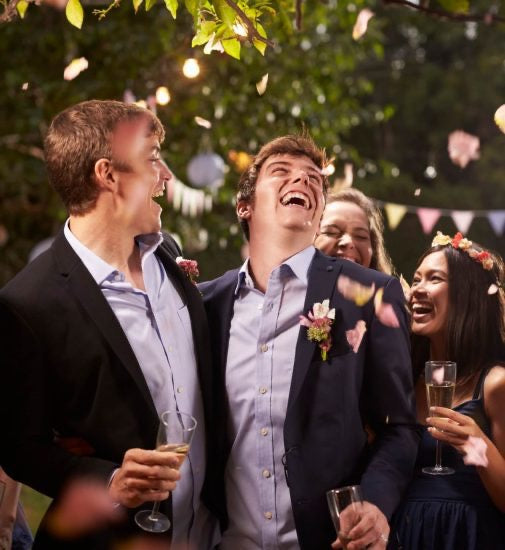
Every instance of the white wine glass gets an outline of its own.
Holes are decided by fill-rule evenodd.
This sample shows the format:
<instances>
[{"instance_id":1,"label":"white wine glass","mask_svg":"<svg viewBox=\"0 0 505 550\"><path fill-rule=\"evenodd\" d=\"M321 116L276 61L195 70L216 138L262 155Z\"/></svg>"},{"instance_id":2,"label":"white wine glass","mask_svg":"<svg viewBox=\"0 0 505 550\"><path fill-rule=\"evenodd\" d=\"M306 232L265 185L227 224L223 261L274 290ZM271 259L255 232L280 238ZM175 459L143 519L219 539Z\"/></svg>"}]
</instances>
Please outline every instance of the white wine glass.
<instances>
[{"instance_id":1,"label":"white wine glass","mask_svg":"<svg viewBox=\"0 0 505 550\"><path fill-rule=\"evenodd\" d=\"M427 402L429 408L433 406L451 408L454 395L457 371L455 362L447 361L428 361L425 365L425 380L427 396ZM441 441L436 440L436 460L435 466L422 468L423 473L434 475L449 475L454 473L454 469L442 465L442 448Z\"/></svg>"},{"instance_id":2,"label":"white wine glass","mask_svg":"<svg viewBox=\"0 0 505 550\"><path fill-rule=\"evenodd\" d=\"M327 491L326 495L331 516L338 536L345 548L350 541L348 534L359 521L362 514L362 497L361 490L359 485L353 485Z\"/></svg>"},{"instance_id":3,"label":"white wine glass","mask_svg":"<svg viewBox=\"0 0 505 550\"><path fill-rule=\"evenodd\" d=\"M179 469L189 452L191 441L197 425L197 421L193 416L179 411L166 411L161 414L157 438L156 449L157 452L171 452L177 454L179 458ZM159 511L160 501L154 503L152 510L140 510L135 516L135 521L137 525L146 531L159 533L167 531L170 527L171 523L167 516Z\"/></svg>"}]
</instances>

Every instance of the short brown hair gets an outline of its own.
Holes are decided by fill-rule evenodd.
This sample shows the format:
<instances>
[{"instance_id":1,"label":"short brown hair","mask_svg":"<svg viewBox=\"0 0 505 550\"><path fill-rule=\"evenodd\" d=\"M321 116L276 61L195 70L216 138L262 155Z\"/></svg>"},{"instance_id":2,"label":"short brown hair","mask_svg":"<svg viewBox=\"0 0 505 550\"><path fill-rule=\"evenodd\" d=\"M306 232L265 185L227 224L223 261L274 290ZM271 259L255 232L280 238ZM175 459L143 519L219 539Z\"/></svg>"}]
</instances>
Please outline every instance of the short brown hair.
<instances>
[{"instance_id":1,"label":"short brown hair","mask_svg":"<svg viewBox=\"0 0 505 550\"><path fill-rule=\"evenodd\" d=\"M352 188L349 188L328 194L326 205L330 204L334 202L349 202L354 204L361 208L367 217L369 226L372 251L371 263L369 267L390 275L395 271L390 257L385 247L383 234L384 228L383 216L379 208L375 205L373 201L360 191Z\"/></svg>"},{"instance_id":2,"label":"short brown hair","mask_svg":"<svg viewBox=\"0 0 505 550\"><path fill-rule=\"evenodd\" d=\"M249 203L253 200L255 192L257 179L262 166L269 157L281 154L295 156L307 156L321 171L326 165L326 157L325 150L318 147L308 133L304 132L303 134L297 135L288 135L277 138L269 142L262 147L249 166L243 173L240 178L238 185L237 202L242 201ZM247 240L249 240L249 229L247 220L239 219L240 224ZM326 175L323 175L323 192L325 196L328 188L328 180Z\"/></svg>"},{"instance_id":3,"label":"short brown hair","mask_svg":"<svg viewBox=\"0 0 505 550\"><path fill-rule=\"evenodd\" d=\"M44 142L46 166L51 184L58 193L70 214L82 215L90 211L96 203L99 191L94 179L94 168L97 161L102 158L112 158L111 137L120 122L132 120L143 117L150 121L152 133L158 137L161 143L164 138L164 130L160 121L151 111L133 104L110 100L89 100L68 108L55 116L51 123Z\"/></svg>"}]
</instances>

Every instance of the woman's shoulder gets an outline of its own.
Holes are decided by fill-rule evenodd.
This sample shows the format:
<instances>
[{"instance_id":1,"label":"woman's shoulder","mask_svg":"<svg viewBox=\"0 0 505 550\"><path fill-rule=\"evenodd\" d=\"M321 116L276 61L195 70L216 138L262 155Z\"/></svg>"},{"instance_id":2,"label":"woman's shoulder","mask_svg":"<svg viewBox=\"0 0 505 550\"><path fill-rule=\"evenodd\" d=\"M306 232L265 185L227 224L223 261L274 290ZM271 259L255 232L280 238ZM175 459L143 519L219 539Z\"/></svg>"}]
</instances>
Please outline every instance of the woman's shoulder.
<instances>
[{"instance_id":1,"label":"woman's shoulder","mask_svg":"<svg viewBox=\"0 0 505 550\"><path fill-rule=\"evenodd\" d=\"M489 370L484 382L484 386L483 390L484 396L484 400L486 411L491 418L499 414L505 417L503 414L503 405L505 402L505 363L501 363L492 366Z\"/></svg>"}]
</instances>

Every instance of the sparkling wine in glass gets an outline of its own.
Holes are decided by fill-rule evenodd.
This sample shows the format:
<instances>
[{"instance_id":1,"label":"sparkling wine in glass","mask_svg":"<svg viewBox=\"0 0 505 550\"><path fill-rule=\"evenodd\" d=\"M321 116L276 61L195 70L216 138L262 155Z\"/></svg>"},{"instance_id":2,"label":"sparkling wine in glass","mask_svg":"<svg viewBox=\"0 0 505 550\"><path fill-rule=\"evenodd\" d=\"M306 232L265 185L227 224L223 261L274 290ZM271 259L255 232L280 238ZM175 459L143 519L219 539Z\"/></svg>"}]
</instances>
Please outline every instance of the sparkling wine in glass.
<instances>
[{"instance_id":1,"label":"sparkling wine in glass","mask_svg":"<svg viewBox=\"0 0 505 550\"><path fill-rule=\"evenodd\" d=\"M428 407L436 406L440 407L451 408L454 395L456 379L456 363L448 361L428 361L425 365L425 380L426 386ZM436 462L435 466L429 467L425 467L421 470L426 474L437 475L448 475L454 473L454 469L442 465L442 448L440 440L436 440Z\"/></svg>"},{"instance_id":2,"label":"sparkling wine in glass","mask_svg":"<svg viewBox=\"0 0 505 550\"><path fill-rule=\"evenodd\" d=\"M197 422L193 416L179 411L166 411L161 414L157 438L156 449L157 452L168 452L177 453L179 460L178 468L180 468L189 452L191 441L197 425ZM170 527L171 523L167 516L159 511L160 501L154 503L152 510L140 510L135 516L135 521L139 527L147 531L159 533L167 531Z\"/></svg>"},{"instance_id":3,"label":"sparkling wine in glass","mask_svg":"<svg viewBox=\"0 0 505 550\"><path fill-rule=\"evenodd\" d=\"M362 512L362 497L361 490L359 485L353 485L331 490L326 493L330 513L338 536L345 548L351 540L348 535L354 526L359 522Z\"/></svg>"}]
</instances>

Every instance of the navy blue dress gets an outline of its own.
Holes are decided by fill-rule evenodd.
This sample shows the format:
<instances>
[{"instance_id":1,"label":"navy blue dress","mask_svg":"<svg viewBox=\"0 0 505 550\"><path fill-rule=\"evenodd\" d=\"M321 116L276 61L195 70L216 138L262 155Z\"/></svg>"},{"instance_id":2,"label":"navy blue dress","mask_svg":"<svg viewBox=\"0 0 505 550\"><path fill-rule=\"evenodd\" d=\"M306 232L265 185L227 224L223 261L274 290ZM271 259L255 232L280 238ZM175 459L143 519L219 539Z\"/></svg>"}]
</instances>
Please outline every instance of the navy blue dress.
<instances>
[{"instance_id":1,"label":"navy blue dress","mask_svg":"<svg viewBox=\"0 0 505 550\"><path fill-rule=\"evenodd\" d=\"M452 475L436 476L422 473L422 467L435 465L435 440L424 427L417 459L415 476L407 491L405 496L392 521L388 550L505 550L505 516L493 503L480 479L475 467L465 465L461 456L451 445L443 444L442 451L442 465L452 467L456 472ZM472 399L453 409L473 418L487 436L491 438L490 422L485 415L482 390L486 372L484 372L475 389Z\"/></svg>"}]
</instances>

